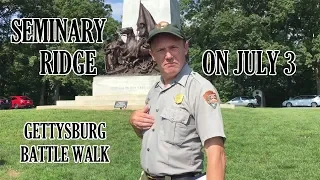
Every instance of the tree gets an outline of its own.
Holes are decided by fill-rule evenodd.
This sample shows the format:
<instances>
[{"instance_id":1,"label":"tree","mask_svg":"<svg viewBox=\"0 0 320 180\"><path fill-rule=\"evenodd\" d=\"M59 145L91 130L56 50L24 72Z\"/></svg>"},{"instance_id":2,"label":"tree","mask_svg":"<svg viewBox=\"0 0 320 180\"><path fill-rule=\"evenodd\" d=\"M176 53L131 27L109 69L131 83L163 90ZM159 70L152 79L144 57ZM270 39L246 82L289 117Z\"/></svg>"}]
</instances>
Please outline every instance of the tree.
<instances>
[{"instance_id":1,"label":"tree","mask_svg":"<svg viewBox=\"0 0 320 180\"><path fill-rule=\"evenodd\" d=\"M85 1L77 0L72 1L62 0L52 0L46 1L42 0L10 1L0 1L0 13L1 17L0 26L0 64L0 86L1 84L0 94L7 96L15 94L21 94L31 96L35 103L46 104L46 96L48 96L47 103L51 103L51 98L54 97L54 102L60 97L60 89L72 89L73 95L85 95L90 94L91 88L92 77L82 76L76 76L72 73L67 76L39 76L39 50L45 50L62 49L67 50L71 53L78 49L97 50L96 64L98 69L98 73L102 74L104 67L104 53L102 48L102 44L18 44L11 44L9 40L10 34L10 21L13 16L22 17L33 17L42 18L46 17L81 18L107 18L108 20L105 26L103 38L114 34L120 23L111 18L112 11L111 6L100 0Z\"/></svg>"},{"instance_id":2,"label":"tree","mask_svg":"<svg viewBox=\"0 0 320 180\"><path fill-rule=\"evenodd\" d=\"M295 1L283 0L260 1L250 0L219 0L215 1L205 0L200 1L188 0L181 1L183 22L185 22L183 27L187 34L192 36L192 46L190 52L190 57L193 57L191 64L198 72L202 72L201 67L201 60L202 52L207 49L216 50L229 50L229 76L216 76L206 77L219 88L222 99L226 100L234 96L243 95L251 95L253 90L259 89L266 93L268 106L279 106L280 102L289 96L296 95L302 93L310 93L314 89L310 82L313 82L314 78L309 72L310 68L308 67L303 59L308 59L308 48L301 48L301 42L293 39L293 31L297 31L299 26L293 27L294 18L302 16L297 14L297 4ZM268 50L276 49L281 51L280 55L277 61L277 76L248 76L244 74L238 76L234 76L231 70L237 67L237 61L236 50L241 50L244 49L257 49ZM294 51L297 55L296 63L298 67L295 75L287 77L283 74L283 69L288 67L287 60L283 57L285 51ZM263 63L268 66L267 56L263 55ZM304 90L296 87L303 84ZM302 79L309 79L308 84L304 80L301 84ZM312 16L316 13L306 13Z\"/></svg>"},{"instance_id":3,"label":"tree","mask_svg":"<svg viewBox=\"0 0 320 180\"><path fill-rule=\"evenodd\" d=\"M320 94L320 2L317 0L296 0L294 4L294 12L296 13L291 14L289 23L290 27L289 31L291 36L291 41L296 44L296 46L299 52L301 57L306 65L311 68L314 73L314 76L316 80L317 94Z\"/></svg>"}]
</instances>

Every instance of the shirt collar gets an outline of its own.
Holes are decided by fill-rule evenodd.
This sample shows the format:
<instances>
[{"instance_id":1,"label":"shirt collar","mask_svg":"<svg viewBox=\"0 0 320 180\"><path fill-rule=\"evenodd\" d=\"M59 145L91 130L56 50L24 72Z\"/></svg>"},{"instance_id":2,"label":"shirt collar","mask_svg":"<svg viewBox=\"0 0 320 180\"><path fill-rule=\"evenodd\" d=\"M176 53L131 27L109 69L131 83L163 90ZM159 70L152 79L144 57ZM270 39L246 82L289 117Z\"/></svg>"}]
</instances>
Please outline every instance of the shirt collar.
<instances>
[{"instance_id":1,"label":"shirt collar","mask_svg":"<svg viewBox=\"0 0 320 180\"><path fill-rule=\"evenodd\" d=\"M186 62L182 69L178 74L176 77L177 78L174 78L172 82L174 83L178 83L184 87L185 87L187 80L189 76L192 71L188 64Z\"/></svg>"},{"instance_id":2,"label":"shirt collar","mask_svg":"<svg viewBox=\"0 0 320 180\"><path fill-rule=\"evenodd\" d=\"M172 81L173 82L171 82L169 87L176 83L180 84L181 86L185 87L187 80L189 76L192 71L192 70L188 64L186 62L185 64L181 70L177 75ZM163 79L161 75L160 80L156 85L155 88L159 87L163 89L164 89Z\"/></svg>"}]
</instances>

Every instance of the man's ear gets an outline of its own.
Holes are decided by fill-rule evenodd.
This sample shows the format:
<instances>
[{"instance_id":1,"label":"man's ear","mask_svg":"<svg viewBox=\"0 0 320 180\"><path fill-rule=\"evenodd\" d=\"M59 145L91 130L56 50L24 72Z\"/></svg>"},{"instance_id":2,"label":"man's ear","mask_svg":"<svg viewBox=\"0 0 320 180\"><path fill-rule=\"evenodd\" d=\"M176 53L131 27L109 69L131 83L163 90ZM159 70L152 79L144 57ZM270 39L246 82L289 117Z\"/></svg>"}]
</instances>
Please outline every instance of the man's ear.
<instances>
[{"instance_id":1,"label":"man's ear","mask_svg":"<svg viewBox=\"0 0 320 180\"><path fill-rule=\"evenodd\" d=\"M189 40L185 41L184 47L185 51L185 57L188 53L189 45Z\"/></svg>"},{"instance_id":2,"label":"man's ear","mask_svg":"<svg viewBox=\"0 0 320 180\"><path fill-rule=\"evenodd\" d=\"M154 58L153 53L151 49L151 48L150 46L149 52L150 56L151 56L153 61L155 61Z\"/></svg>"}]
</instances>

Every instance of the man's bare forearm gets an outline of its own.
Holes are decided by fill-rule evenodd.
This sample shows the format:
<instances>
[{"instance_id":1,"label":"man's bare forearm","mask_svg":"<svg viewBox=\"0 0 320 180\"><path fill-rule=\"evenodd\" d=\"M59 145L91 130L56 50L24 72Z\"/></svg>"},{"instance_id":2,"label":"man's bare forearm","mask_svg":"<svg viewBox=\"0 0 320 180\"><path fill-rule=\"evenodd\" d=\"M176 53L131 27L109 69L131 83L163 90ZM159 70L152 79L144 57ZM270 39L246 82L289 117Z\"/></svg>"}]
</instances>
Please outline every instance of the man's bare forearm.
<instances>
[{"instance_id":1,"label":"man's bare forearm","mask_svg":"<svg viewBox=\"0 0 320 180\"><path fill-rule=\"evenodd\" d=\"M207 180L223 180L225 179L225 175L226 159L225 154L224 152L220 152L222 153L213 154L208 158L207 167Z\"/></svg>"},{"instance_id":2,"label":"man's bare forearm","mask_svg":"<svg viewBox=\"0 0 320 180\"><path fill-rule=\"evenodd\" d=\"M214 137L216 138L211 138L205 142L205 146L207 157L207 171L206 176L207 174L207 180L225 180L226 157L224 149L224 144L223 139L219 137Z\"/></svg>"}]
</instances>

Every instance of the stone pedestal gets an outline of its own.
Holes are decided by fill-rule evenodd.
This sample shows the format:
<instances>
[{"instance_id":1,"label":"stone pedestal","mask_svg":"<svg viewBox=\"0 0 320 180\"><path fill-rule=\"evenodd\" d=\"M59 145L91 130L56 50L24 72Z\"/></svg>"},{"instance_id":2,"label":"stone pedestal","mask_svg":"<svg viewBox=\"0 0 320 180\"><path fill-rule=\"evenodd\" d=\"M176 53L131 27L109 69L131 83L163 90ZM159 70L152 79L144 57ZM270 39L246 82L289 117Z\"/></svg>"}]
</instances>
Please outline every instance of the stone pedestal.
<instances>
[{"instance_id":1,"label":"stone pedestal","mask_svg":"<svg viewBox=\"0 0 320 180\"><path fill-rule=\"evenodd\" d=\"M37 109L82 109L86 110L90 109L97 110L109 110L114 109L115 101L127 101L128 105L126 109L134 110L143 108L145 106L145 102L147 95L149 91L156 82L160 79L160 75L152 75L148 76L97 76L93 78L92 89L92 96L76 96L74 100L58 100L55 106L38 106Z\"/></svg>"}]
</instances>

